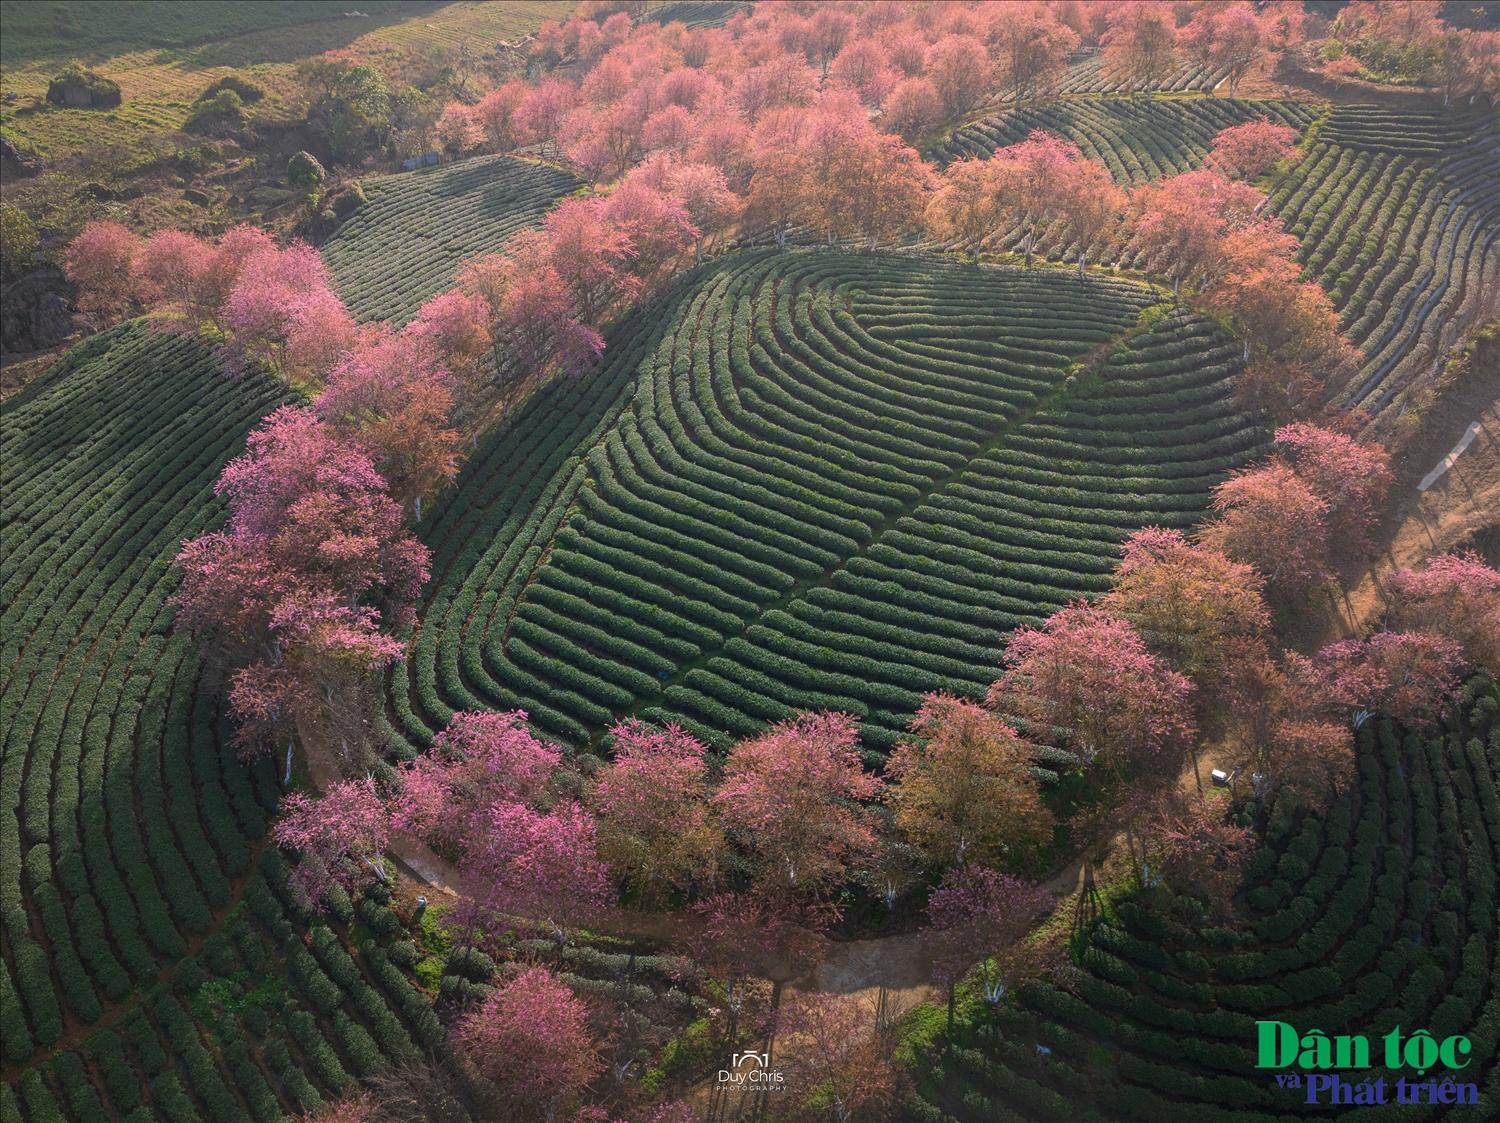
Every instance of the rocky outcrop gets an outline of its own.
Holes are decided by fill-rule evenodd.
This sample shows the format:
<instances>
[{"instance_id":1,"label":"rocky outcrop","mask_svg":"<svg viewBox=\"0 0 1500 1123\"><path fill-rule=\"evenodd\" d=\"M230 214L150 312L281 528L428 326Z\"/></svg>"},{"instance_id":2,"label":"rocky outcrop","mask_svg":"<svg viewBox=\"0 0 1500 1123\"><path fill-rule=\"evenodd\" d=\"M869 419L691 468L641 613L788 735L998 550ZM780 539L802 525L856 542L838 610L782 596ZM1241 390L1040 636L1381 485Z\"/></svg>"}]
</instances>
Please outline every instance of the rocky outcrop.
<instances>
[{"instance_id":1,"label":"rocky outcrop","mask_svg":"<svg viewBox=\"0 0 1500 1123\"><path fill-rule=\"evenodd\" d=\"M0 136L0 176L7 180L35 176L43 169L40 157L16 145L10 138Z\"/></svg>"},{"instance_id":2,"label":"rocky outcrop","mask_svg":"<svg viewBox=\"0 0 1500 1123\"><path fill-rule=\"evenodd\" d=\"M54 346L67 338L74 330L72 301L73 289L56 265L45 265L23 275L0 289L0 349L9 354L24 353Z\"/></svg>"}]
</instances>

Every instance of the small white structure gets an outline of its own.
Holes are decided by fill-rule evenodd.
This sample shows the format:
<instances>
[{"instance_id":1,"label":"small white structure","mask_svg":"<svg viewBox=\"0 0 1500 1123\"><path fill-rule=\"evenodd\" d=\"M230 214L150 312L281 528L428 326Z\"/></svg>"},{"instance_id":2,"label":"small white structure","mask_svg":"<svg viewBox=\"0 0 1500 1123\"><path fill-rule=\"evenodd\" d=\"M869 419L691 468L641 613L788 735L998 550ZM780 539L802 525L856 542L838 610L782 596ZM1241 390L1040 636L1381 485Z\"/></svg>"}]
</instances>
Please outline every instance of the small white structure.
<instances>
[{"instance_id":1,"label":"small white structure","mask_svg":"<svg viewBox=\"0 0 1500 1123\"><path fill-rule=\"evenodd\" d=\"M1227 787L1230 782L1230 777L1228 773L1221 769L1215 769L1211 771L1211 781L1214 787Z\"/></svg>"}]
</instances>

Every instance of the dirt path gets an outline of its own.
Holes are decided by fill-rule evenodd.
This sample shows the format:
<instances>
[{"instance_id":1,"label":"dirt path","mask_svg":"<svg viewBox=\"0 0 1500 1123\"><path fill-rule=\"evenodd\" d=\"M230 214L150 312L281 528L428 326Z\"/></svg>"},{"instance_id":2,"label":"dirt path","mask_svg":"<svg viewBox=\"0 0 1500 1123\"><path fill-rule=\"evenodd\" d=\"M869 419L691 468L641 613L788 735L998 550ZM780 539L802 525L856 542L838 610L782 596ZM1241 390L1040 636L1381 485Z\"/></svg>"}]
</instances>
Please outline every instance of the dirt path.
<instances>
[{"instance_id":1,"label":"dirt path","mask_svg":"<svg viewBox=\"0 0 1500 1123\"><path fill-rule=\"evenodd\" d=\"M1465 545L1500 526L1500 403L1493 402L1477 416L1478 435L1426 492L1418 490L1417 478L1425 476L1459 441L1444 439L1423 450L1427 455L1403 470L1396 513L1388 522L1382 547L1375 559L1360 575L1345 580L1346 590L1323 619L1322 639L1331 640L1355 636L1379 619L1385 608L1385 583L1393 569L1414 567L1427 557ZM1457 436L1469 428L1464 424Z\"/></svg>"}]
</instances>

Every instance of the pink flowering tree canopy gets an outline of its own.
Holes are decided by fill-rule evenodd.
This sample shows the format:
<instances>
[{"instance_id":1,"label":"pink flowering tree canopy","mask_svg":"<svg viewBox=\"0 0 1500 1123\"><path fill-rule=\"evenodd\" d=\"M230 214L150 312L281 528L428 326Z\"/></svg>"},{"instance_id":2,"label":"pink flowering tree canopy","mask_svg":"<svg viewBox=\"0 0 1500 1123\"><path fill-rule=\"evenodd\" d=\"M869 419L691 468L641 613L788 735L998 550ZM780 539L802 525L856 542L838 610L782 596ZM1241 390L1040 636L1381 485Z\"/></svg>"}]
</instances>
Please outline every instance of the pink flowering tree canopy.
<instances>
[{"instance_id":1,"label":"pink flowering tree canopy","mask_svg":"<svg viewBox=\"0 0 1500 1123\"><path fill-rule=\"evenodd\" d=\"M1462 646L1452 640L1424 633L1380 631L1365 639L1343 641L1324 648L1317 658L1330 699L1352 712L1377 711L1411 724L1422 725L1432 722L1455 699L1464 662Z\"/></svg>"},{"instance_id":2,"label":"pink flowering tree canopy","mask_svg":"<svg viewBox=\"0 0 1500 1123\"><path fill-rule=\"evenodd\" d=\"M1435 556L1417 570L1403 569L1391 573L1388 582L1392 618L1400 628L1444 637L1461 644L1469 663L1500 676L1500 572L1485 563L1478 554L1471 551Z\"/></svg>"},{"instance_id":3,"label":"pink flowering tree canopy","mask_svg":"<svg viewBox=\"0 0 1500 1123\"><path fill-rule=\"evenodd\" d=\"M990 687L989 704L1002 714L1015 714L1037 729L1036 738L1054 729L1064 744L1077 753L1086 769L1098 769L1115 779L1130 774L1164 777L1175 776L1195 731L1191 710L1192 688L1188 680L1155 657L1129 622L1087 603L1074 603L1051 616L1041 628L1023 627L1012 634L1006 648L1004 675Z\"/></svg>"},{"instance_id":4,"label":"pink flowering tree canopy","mask_svg":"<svg viewBox=\"0 0 1500 1123\"><path fill-rule=\"evenodd\" d=\"M523 968L460 1018L453 1033L474 1073L494 1087L500 1101L516 1119L553 1120L575 1104L603 1067L589 1027L588 1010L569 988L543 966Z\"/></svg>"},{"instance_id":5,"label":"pink flowering tree canopy","mask_svg":"<svg viewBox=\"0 0 1500 1123\"><path fill-rule=\"evenodd\" d=\"M644 902L660 904L672 893L684 893L712 878L723 837L710 809L705 746L676 726L655 729L637 721L618 724L610 731L614 739L612 763L600 772L589 799L598 822L601 856L634 896Z\"/></svg>"},{"instance_id":6,"label":"pink flowering tree canopy","mask_svg":"<svg viewBox=\"0 0 1500 1123\"><path fill-rule=\"evenodd\" d=\"M1330 577L1329 559L1328 504L1288 465L1276 462L1238 473L1215 488L1212 505L1217 516L1201 530L1200 541L1234 560L1250 565L1260 573L1273 591L1295 597Z\"/></svg>"},{"instance_id":7,"label":"pink flowering tree canopy","mask_svg":"<svg viewBox=\"0 0 1500 1123\"><path fill-rule=\"evenodd\" d=\"M136 259L143 249L143 240L118 222L93 221L85 225L69 245L64 256L64 273L78 291L77 307L83 312L100 320L110 320L122 316L129 310L134 291L133 270Z\"/></svg>"},{"instance_id":8,"label":"pink flowering tree canopy","mask_svg":"<svg viewBox=\"0 0 1500 1123\"><path fill-rule=\"evenodd\" d=\"M391 816L372 779L334 782L323 795L313 797L300 792L289 793L282 801L282 816L274 828L274 838L279 846L298 852L300 858L292 874L292 883L316 905L322 905L334 884L352 892L372 875L385 881L383 858L389 835Z\"/></svg>"},{"instance_id":9,"label":"pink flowering tree canopy","mask_svg":"<svg viewBox=\"0 0 1500 1123\"><path fill-rule=\"evenodd\" d=\"M473 842L487 826L490 808L497 802L538 803L561 760L561 749L537 738L525 723L524 711L504 713L476 711L455 713L446 727L435 737L431 748L403 771L401 791L395 803L394 826L435 844L462 849Z\"/></svg>"},{"instance_id":10,"label":"pink flowering tree canopy","mask_svg":"<svg viewBox=\"0 0 1500 1123\"><path fill-rule=\"evenodd\" d=\"M1297 132L1292 127L1271 122L1264 117L1222 130L1214 137L1208 163L1224 174L1237 179L1253 180L1276 165L1297 158Z\"/></svg>"},{"instance_id":11,"label":"pink flowering tree canopy","mask_svg":"<svg viewBox=\"0 0 1500 1123\"><path fill-rule=\"evenodd\" d=\"M854 719L843 713L801 714L733 747L725 763L723 780L712 801L733 840L747 852L754 864L756 880L766 891L815 898L842 883L848 867L869 857L876 838L858 801L873 799L881 783L865 771L856 748L858 736Z\"/></svg>"}]
</instances>

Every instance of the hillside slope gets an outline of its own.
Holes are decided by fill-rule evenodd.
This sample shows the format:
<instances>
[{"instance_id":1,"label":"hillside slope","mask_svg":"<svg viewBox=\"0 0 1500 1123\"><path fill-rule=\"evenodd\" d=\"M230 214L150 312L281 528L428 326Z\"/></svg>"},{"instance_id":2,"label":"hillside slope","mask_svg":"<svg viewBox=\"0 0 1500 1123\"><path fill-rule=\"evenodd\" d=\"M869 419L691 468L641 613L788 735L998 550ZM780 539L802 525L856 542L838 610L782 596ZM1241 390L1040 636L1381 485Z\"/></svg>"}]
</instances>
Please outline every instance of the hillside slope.
<instances>
[{"instance_id":1,"label":"hillside slope","mask_svg":"<svg viewBox=\"0 0 1500 1123\"><path fill-rule=\"evenodd\" d=\"M1044 270L972 270L931 258L817 253L743 255L710 268L615 334L607 366L587 384L553 391L480 455L423 534L436 553L435 577L406 671L395 679L394 716L404 736L420 744L457 708L523 707L549 732L582 745L623 714L680 722L719 745L805 707L844 709L859 716L870 748L889 746L927 690L981 691L998 664L1002 633L1105 586L1120 538L1147 522L1188 526L1204 508L1213 483L1264 448L1265 432L1233 406L1234 345L1200 318L1161 315L1113 355L1109 350L1157 297L1145 286Z\"/></svg>"}]
</instances>

